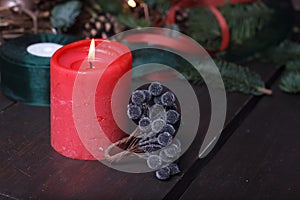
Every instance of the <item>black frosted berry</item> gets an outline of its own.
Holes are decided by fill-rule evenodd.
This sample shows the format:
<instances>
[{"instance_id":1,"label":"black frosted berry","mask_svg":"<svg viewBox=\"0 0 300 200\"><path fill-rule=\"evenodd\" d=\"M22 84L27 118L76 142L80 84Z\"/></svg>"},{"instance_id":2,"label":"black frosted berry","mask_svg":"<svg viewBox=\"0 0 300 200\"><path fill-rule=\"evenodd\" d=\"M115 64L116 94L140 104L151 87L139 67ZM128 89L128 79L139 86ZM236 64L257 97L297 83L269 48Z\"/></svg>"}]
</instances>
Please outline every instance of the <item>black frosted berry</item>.
<instances>
[{"instance_id":1,"label":"black frosted berry","mask_svg":"<svg viewBox=\"0 0 300 200\"><path fill-rule=\"evenodd\" d=\"M161 97L161 101L164 106L170 106L174 105L176 99L174 94L172 92L168 91L169 92L165 92Z\"/></svg>"},{"instance_id":2,"label":"black frosted berry","mask_svg":"<svg viewBox=\"0 0 300 200\"><path fill-rule=\"evenodd\" d=\"M157 82L151 82L153 83L143 85L132 92L127 111L127 116L135 122L138 126L140 135L137 136L135 142L137 141L135 152L140 153L145 153L144 157L149 168L156 171L155 174L159 180L167 180L173 175L180 173L180 170L177 164L173 162L179 158L181 152L180 141L174 137L179 128L181 115L180 114L180 106L176 96L170 89Z\"/></svg>"},{"instance_id":3,"label":"black frosted berry","mask_svg":"<svg viewBox=\"0 0 300 200\"><path fill-rule=\"evenodd\" d=\"M139 119L142 113L142 111L140 107L136 105L130 104L129 103L127 110L127 114L130 119L135 119L133 120Z\"/></svg>"},{"instance_id":4,"label":"black frosted berry","mask_svg":"<svg viewBox=\"0 0 300 200\"><path fill-rule=\"evenodd\" d=\"M152 82L149 86L148 91L149 89L149 91L153 96L157 96L161 95L161 94L163 91L163 86L158 82Z\"/></svg>"},{"instance_id":5,"label":"black frosted berry","mask_svg":"<svg viewBox=\"0 0 300 200\"><path fill-rule=\"evenodd\" d=\"M172 143L172 140L173 138L171 134L167 132L166 132L159 134L157 139L158 143L162 145L162 146L166 146Z\"/></svg>"},{"instance_id":6,"label":"black frosted berry","mask_svg":"<svg viewBox=\"0 0 300 200\"><path fill-rule=\"evenodd\" d=\"M151 101L152 97L151 92L150 94L149 90L142 90L145 96L145 102L147 102Z\"/></svg>"},{"instance_id":7,"label":"black frosted berry","mask_svg":"<svg viewBox=\"0 0 300 200\"><path fill-rule=\"evenodd\" d=\"M175 147L177 146L173 144L169 146L163 150L166 156L170 158L174 158L178 157L181 151L182 150L177 147Z\"/></svg>"},{"instance_id":8,"label":"black frosted berry","mask_svg":"<svg viewBox=\"0 0 300 200\"><path fill-rule=\"evenodd\" d=\"M142 117L149 117L150 108L148 104L146 103L141 104L143 105L138 105L141 107L142 113Z\"/></svg>"},{"instance_id":9,"label":"black frosted berry","mask_svg":"<svg viewBox=\"0 0 300 200\"><path fill-rule=\"evenodd\" d=\"M166 124L164 120L162 119L158 119L154 120L151 124L151 128L152 132L157 133L159 133L165 125Z\"/></svg>"},{"instance_id":10,"label":"black frosted berry","mask_svg":"<svg viewBox=\"0 0 300 200\"><path fill-rule=\"evenodd\" d=\"M148 131L151 127L151 122L150 118L146 117L144 117L140 119L139 122L139 128L143 131Z\"/></svg>"},{"instance_id":11,"label":"black frosted berry","mask_svg":"<svg viewBox=\"0 0 300 200\"><path fill-rule=\"evenodd\" d=\"M173 136L174 136L176 131L174 127L170 124L166 124L161 131L162 132L167 132Z\"/></svg>"},{"instance_id":12,"label":"black frosted berry","mask_svg":"<svg viewBox=\"0 0 300 200\"><path fill-rule=\"evenodd\" d=\"M131 96L131 99L132 103L139 105L143 103L146 99L146 97L145 93L141 90L137 90L133 92Z\"/></svg>"},{"instance_id":13,"label":"black frosted berry","mask_svg":"<svg viewBox=\"0 0 300 200\"><path fill-rule=\"evenodd\" d=\"M166 114L167 116L167 123L174 124L179 120L180 114L175 110L168 110Z\"/></svg>"},{"instance_id":14,"label":"black frosted berry","mask_svg":"<svg viewBox=\"0 0 300 200\"><path fill-rule=\"evenodd\" d=\"M154 169L156 170L160 168L162 164L162 162L161 158L157 155L150 155L147 159L147 164L150 169Z\"/></svg>"},{"instance_id":15,"label":"black frosted berry","mask_svg":"<svg viewBox=\"0 0 300 200\"><path fill-rule=\"evenodd\" d=\"M161 100L161 96L156 96L158 97L154 97L153 101L154 103L159 105L163 105L162 101Z\"/></svg>"},{"instance_id":16,"label":"black frosted berry","mask_svg":"<svg viewBox=\"0 0 300 200\"><path fill-rule=\"evenodd\" d=\"M157 151L162 148L163 148L163 146L158 144L146 144L148 145L141 146L140 145L139 150L143 150L141 151L150 153L156 151Z\"/></svg>"},{"instance_id":17,"label":"black frosted berry","mask_svg":"<svg viewBox=\"0 0 300 200\"><path fill-rule=\"evenodd\" d=\"M139 143L139 146L148 145L149 144L153 144L157 143L157 138L154 136L151 137L143 138L139 141L138 145Z\"/></svg>"},{"instance_id":18,"label":"black frosted berry","mask_svg":"<svg viewBox=\"0 0 300 200\"><path fill-rule=\"evenodd\" d=\"M171 171L170 168L166 167L164 167L162 168L158 170L157 170L155 174L158 179L161 180L168 180L166 179L170 178Z\"/></svg>"},{"instance_id":19,"label":"black frosted berry","mask_svg":"<svg viewBox=\"0 0 300 200\"><path fill-rule=\"evenodd\" d=\"M173 162L173 158L168 157L165 153L165 151L161 150L159 153L160 158L161 156L162 161L165 161L163 162L169 163Z\"/></svg>"},{"instance_id":20,"label":"black frosted berry","mask_svg":"<svg viewBox=\"0 0 300 200\"><path fill-rule=\"evenodd\" d=\"M175 175L180 173L181 171L177 163L172 163L170 164L166 167L170 169L170 175Z\"/></svg>"}]
</instances>

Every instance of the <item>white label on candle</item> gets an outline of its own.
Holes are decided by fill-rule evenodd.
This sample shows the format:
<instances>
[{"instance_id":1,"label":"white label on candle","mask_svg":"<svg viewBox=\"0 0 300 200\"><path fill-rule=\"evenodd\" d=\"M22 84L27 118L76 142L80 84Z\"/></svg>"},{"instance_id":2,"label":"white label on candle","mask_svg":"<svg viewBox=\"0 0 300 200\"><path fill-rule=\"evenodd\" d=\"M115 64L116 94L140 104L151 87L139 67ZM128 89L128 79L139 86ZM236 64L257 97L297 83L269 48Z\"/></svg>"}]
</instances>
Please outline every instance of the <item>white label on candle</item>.
<instances>
[{"instance_id":1,"label":"white label on candle","mask_svg":"<svg viewBox=\"0 0 300 200\"><path fill-rule=\"evenodd\" d=\"M27 52L28 52L33 55L43 57L51 57L58 49L62 47L62 45L54 43L34 43L36 44L29 45L27 48Z\"/></svg>"}]
</instances>

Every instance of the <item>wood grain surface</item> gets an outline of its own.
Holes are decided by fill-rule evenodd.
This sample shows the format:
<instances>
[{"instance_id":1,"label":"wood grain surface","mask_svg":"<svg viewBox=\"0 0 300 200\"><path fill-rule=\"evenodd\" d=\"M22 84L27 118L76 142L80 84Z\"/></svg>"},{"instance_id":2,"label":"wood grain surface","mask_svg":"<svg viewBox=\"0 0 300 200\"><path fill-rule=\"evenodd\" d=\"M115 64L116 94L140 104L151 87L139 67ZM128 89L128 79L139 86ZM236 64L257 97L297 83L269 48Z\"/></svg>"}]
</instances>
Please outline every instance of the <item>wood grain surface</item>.
<instances>
[{"instance_id":1,"label":"wood grain surface","mask_svg":"<svg viewBox=\"0 0 300 200\"><path fill-rule=\"evenodd\" d=\"M208 166L213 165L221 150L229 145L225 142L235 134L235 129L239 127L243 120L247 118L250 112L254 113L256 109L256 103L265 99L277 99L273 97L255 97L247 95L232 93L228 94L228 109L224 137L222 136L215 151L206 160L200 164L199 170L195 170L198 166L198 152L206 130L209 123L210 109L209 97L207 91L204 87L194 86L195 92L198 96L202 116L197 136L192 145L180 159L181 174L165 182L157 180L153 173L131 174L117 171L106 166L97 161L79 161L66 158L56 153L50 146L50 133L49 108L43 107L33 107L18 103L13 104L0 94L0 103L2 110L0 114L0 156L1 160L0 169L0 197L8 199L128 199L170 199L189 198L188 193L197 195L192 197L199 197L196 191L198 179L207 178L206 182L214 181L217 177L211 177L211 173L215 172L216 168L212 167L212 172ZM273 65L254 62L249 64L263 76L264 80L270 80L280 70ZM245 167L243 162L236 166L230 165L229 160L225 162L222 155L222 159L218 163L219 174L228 174L230 169L241 170L239 166ZM210 197L219 191L206 189L202 197ZM232 153L237 153L238 143L232 147L231 162L237 157ZM222 184L237 184L234 179L222 180ZM259 123L252 120L252 126L256 127ZM253 186L252 192L257 189ZM230 153L230 147L228 151L226 155Z\"/></svg>"},{"instance_id":2,"label":"wood grain surface","mask_svg":"<svg viewBox=\"0 0 300 200\"><path fill-rule=\"evenodd\" d=\"M273 87L274 93L272 97L264 97L258 104L219 152L202 170L181 198L182 200L189 199L299 199L300 195L300 163L299 159L300 145L300 137L299 133L300 123L300 97L297 95L286 94L278 90L278 83Z\"/></svg>"}]
</instances>

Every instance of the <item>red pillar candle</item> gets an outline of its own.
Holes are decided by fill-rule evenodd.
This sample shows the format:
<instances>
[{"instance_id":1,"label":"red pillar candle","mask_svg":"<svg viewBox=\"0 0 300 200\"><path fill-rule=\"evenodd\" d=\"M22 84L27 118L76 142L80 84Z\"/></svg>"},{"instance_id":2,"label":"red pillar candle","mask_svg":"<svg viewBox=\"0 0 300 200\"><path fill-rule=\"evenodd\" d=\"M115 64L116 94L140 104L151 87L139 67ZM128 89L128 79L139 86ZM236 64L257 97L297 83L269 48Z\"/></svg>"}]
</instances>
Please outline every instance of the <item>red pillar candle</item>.
<instances>
[{"instance_id":1,"label":"red pillar candle","mask_svg":"<svg viewBox=\"0 0 300 200\"><path fill-rule=\"evenodd\" d=\"M51 59L51 65L50 69L51 77L51 146L58 152L63 155L74 159L87 160L104 159L104 151L107 146L123 137L124 133L120 130L113 118L111 103L111 99L114 87L118 81L132 66L132 57L128 48L122 44L112 41L100 39L95 39L96 47L95 54L95 58L89 62L88 57L91 40L83 40L64 46L55 53ZM95 120L97 123L95 129ZM97 127L98 124L101 128Z\"/></svg>"}]
</instances>

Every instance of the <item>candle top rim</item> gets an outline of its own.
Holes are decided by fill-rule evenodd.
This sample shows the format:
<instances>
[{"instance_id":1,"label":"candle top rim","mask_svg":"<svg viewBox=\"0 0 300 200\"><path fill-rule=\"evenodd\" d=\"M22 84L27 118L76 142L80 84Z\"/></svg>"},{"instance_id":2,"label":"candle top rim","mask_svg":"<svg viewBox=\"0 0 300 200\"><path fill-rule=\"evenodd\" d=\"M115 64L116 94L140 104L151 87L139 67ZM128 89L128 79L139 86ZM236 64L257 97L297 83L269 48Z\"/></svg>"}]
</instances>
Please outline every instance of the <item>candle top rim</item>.
<instances>
[{"instance_id":1,"label":"candle top rim","mask_svg":"<svg viewBox=\"0 0 300 200\"><path fill-rule=\"evenodd\" d=\"M86 40L81 40L68 44L57 50L51 58L51 67L55 67L69 71L78 72L78 71L83 72L89 71L81 68L77 69L71 67L70 64L77 62L88 62L88 53L91 39L84 39ZM109 65L113 63L120 57L126 56L127 59L132 59L131 53L128 47L120 43L113 41L100 38L95 38L96 46L96 56L94 62L100 62L105 63ZM61 63L68 57L69 63ZM75 59L69 59L72 55ZM98 68L94 68L91 70L95 70Z\"/></svg>"}]
</instances>

